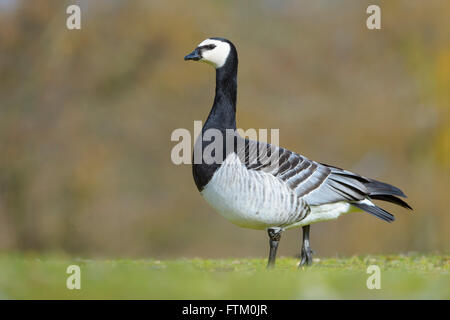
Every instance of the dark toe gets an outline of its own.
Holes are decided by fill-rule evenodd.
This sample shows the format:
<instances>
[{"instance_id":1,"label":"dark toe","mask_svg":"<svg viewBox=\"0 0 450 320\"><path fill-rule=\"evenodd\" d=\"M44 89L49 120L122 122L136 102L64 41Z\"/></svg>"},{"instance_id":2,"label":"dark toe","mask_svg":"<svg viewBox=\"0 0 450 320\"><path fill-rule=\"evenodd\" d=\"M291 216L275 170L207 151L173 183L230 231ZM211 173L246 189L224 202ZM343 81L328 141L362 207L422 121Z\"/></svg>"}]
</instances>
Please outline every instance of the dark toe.
<instances>
[{"instance_id":1,"label":"dark toe","mask_svg":"<svg viewBox=\"0 0 450 320\"><path fill-rule=\"evenodd\" d=\"M308 266L312 264L313 260L312 256L313 252L311 249L306 249L302 248L301 255L301 260L299 266L300 267L307 265Z\"/></svg>"}]
</instances>

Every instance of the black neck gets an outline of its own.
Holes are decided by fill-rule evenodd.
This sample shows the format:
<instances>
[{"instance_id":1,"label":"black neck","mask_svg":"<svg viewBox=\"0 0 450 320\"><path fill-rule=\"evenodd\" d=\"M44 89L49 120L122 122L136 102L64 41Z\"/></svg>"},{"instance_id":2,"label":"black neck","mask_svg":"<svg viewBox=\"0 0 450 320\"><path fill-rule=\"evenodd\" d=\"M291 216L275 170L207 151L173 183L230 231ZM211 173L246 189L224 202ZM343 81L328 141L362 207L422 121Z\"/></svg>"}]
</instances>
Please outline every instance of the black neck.
<instances>
[{"instance_id":1,"label":"black neck","mask_svg":"<svg viewBox=\"0 0 450 320\"><path fill-rule=\"evenodd\" d=\"M228 152L226 148L228 144L226 140L229 136L234 142L235 136L227 134L226 129L236 130L236 106L237 84L237 64L238 66L237 54L234 46L231 46L231 50L226 62L222 67L216 69L216 86L214 103L202 130L202 134L198 137L194 147L194 155L196 151L202 152L213 141L207 141L201 138L207 129L216 129L221 131L223 142L222 146L224 149L222 155L222 161L226 158ZM215 162L211 164L206 164L203 160L200 164L192 163L193 175L197 188L201 191L210 180L216 171L220 167L221 162Z\"/></svg>"},{"instance_id":2,"label":"black neck","mask_svg":"<svg viewBox=\"0 0 450 320\"><path fill-rule=\"evenodd\" d=\"M237 84L237 58L230 56L224 66L216 69L216 86L214 103L203 129L204 130L212 128L224 131L227 129L236 129L236 106Z\"/></svg>"}]
</instances>

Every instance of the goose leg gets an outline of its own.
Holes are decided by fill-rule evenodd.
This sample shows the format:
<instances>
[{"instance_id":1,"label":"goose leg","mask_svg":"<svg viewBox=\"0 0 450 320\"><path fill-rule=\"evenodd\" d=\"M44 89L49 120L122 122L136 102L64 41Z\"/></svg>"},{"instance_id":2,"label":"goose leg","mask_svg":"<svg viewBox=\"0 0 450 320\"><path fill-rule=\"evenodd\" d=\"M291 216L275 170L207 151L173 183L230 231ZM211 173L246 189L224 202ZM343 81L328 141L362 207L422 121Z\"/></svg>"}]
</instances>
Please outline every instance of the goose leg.
<instances>
[{"instance_id":1,"label":"goose leg","mask_svg":"<svg viewBox=\"0 0 450 320\"><path fill-rule=\"evenodd\" d=\"M313 260L312 257L313 252L310 246L309 236L310 230L310 225L308 225L302 227L303 233L303 242L301 252L301 260L299 266L300 267L304 266L305 265L311 265Z\"/></svg>"},{"instance_id":2,"label":"goose leg","mask_svg":"<svg viewBox=\"0 0 450 320\"><path fill-rule=\"evenodd\" d=\"M282 229L280 228L268 228L268 232L269 238L270 249L268 261L267 268L273 268L275 264L277 250L279 241L281 237Z\"/></svg>"}]
</instances>

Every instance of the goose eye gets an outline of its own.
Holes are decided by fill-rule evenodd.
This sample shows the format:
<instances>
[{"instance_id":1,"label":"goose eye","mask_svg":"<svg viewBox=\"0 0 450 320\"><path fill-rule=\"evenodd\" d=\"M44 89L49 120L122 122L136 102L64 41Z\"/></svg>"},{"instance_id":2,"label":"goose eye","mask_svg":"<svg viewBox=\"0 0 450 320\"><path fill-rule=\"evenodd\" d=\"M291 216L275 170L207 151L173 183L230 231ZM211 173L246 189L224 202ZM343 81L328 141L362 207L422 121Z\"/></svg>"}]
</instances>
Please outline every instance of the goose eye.
<instances>
[{"instance_id":1,"label":"goose eye","mask_svg":"<svg viewBox=\"0 0 450 320\"><path fill-rule=\"evenodd\" d=\"M217 46L213 44L209 44L211 45L206 45L205 44L204 49L209 50L211 50L215 48Z\"/></svg>"}]
</instances>

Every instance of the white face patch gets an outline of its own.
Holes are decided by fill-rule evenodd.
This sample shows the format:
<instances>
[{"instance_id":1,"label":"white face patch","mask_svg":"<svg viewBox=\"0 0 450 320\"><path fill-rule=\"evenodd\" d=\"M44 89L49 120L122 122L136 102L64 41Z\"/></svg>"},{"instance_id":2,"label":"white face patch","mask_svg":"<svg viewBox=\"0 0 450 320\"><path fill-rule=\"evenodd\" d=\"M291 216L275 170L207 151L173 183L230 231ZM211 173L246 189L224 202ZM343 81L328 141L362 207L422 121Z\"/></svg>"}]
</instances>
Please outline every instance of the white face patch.
<instances>
[{"instance_id":1,"label":"white face patch","mask_svg":"<svg viewBox=\"0 0 450 320\"><path fill-rule=\"evenodd\" d=\"M202 58L199 60L205 62L212 64L215 68L219 68L224 65L229 54L231 49L229 44L223 41L211 39L206 39L197 46L200 47L210 45L215 45L214 49L205 49L201 51Z\"/></svg>"}]
</instances>

